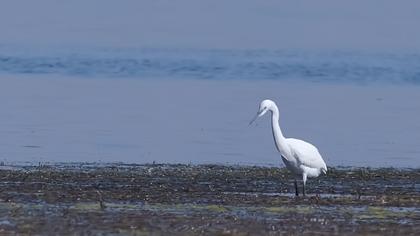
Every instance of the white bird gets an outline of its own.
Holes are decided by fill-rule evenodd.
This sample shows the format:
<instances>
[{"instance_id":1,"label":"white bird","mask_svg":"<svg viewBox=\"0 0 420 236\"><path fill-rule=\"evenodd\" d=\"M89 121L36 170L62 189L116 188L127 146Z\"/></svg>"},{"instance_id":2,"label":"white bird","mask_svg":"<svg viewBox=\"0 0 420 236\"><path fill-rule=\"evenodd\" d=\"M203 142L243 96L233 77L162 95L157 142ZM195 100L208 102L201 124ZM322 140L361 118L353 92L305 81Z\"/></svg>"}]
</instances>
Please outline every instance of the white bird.
<instances>
[{"instance_id":1,"label":"white bird","mask_svg":"<svg viewBox=\"0 0 420 236\"><path fill-rule=\"evenodd\" d=\"M322 173L326 174L327 170L327 167L317 148L313 145L302 140L291 138L285 138L280 128L279 121L279 110L275 103L271 100L265 100L260 103L259 110L256 115L250 123L251 124L259 117L263 116L267 111L271 111L271 118L272 130L275 144L287 169L291 171L295 176L294 182L295 186L296 196L299 195L297 183L297 178L302 178L303 182L303 194L305 197L305 186L308 177L317 177Z\"/></svg>"}]
</instances>

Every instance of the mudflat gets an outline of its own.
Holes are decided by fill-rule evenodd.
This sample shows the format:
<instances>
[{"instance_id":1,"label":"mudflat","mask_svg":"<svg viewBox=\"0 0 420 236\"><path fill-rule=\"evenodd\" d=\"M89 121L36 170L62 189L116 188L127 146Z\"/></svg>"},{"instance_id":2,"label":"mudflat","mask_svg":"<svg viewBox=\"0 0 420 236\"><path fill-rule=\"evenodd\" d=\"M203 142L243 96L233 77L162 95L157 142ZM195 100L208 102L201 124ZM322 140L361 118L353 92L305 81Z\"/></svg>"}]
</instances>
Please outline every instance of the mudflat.
<instances>
[{"instance_id":1,"label":"mudflat","mask_svg":"<svg viewBox=\"0 0 420 236\"><path fill-rule=\"evenodd\" d=\"M83 233L92 234L106 233L135 235L200 234L244 235L271 234L375 234L379 235L414 234L420 230L420 169L411 169L329 168L328 174L308 181L307 196L295 197L292 177L285 168L245 166L153 164L146 165L72 163L34 166L2 166L0 172L0 233L43 234Z\"/></svg>"}]
</instances>

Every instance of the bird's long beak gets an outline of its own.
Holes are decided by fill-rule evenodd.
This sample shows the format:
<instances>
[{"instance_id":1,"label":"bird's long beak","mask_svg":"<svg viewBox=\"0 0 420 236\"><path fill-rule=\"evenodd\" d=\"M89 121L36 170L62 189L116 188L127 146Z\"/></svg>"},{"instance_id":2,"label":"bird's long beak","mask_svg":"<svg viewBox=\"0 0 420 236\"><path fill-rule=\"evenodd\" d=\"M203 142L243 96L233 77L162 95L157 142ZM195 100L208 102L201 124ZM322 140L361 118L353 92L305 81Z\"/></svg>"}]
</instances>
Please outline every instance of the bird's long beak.
<instances>
[{"instance_id":1,"label":"bird's long beak","mask_svg":"<svg viewBox=\"0 0 420 236\"><path fill-rule=\"evenodd\" d=\"M257 112L257 113L254 117L249 123L250 126L257 118L258 118L261 113L262 112Z\"/></svg>"}]
</instances>

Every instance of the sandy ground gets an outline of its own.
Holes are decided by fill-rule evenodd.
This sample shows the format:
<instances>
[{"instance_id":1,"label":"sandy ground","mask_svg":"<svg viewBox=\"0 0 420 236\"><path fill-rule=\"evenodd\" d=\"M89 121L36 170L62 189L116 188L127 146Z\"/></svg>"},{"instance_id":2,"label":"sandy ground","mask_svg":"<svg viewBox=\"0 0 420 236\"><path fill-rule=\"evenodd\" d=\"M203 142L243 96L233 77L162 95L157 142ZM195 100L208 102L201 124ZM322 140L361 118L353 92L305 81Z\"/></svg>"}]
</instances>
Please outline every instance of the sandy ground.
<instances>
[{"instance_id":1,"label":"sandy ground","mask_svg":"<svg viewBox=\"0 0 420 236\"><path fill-rule=\"evenodd\" d=\"M203 234L208 235L315 234L358 235L362 234L377 235L413 235L420 230L420 171L416 169L381 169L353 168L343 169L331 168L327 175L308 181L308 196L295 197L293 193L293 185L286 169L259 167L206 165L136 165L110 164L104 165L75 163L71 164L48 166L30 166L24 167L2 166L0 173L0 232L4 234L10 233L33 234L90 234L169 235L190 235Z\"/></svg>"}]
</instances>

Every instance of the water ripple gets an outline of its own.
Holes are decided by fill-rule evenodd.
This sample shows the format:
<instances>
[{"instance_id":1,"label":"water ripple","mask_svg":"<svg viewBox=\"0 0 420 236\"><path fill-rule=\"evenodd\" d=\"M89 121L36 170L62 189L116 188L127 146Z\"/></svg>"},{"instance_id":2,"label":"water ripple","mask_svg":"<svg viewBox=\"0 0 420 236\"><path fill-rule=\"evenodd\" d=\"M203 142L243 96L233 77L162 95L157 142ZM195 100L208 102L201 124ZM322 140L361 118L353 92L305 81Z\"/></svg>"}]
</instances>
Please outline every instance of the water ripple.
<instances>
[{"instance_id":1,"label":"water ripple","mask_svg":"<svg viewBox=\"0 0 420 236\"><path fill-rule=\"evenodd\" d=\"M375 83L379 82L394 83L420 84L420 55L414 54L375 54L336 52L332 53L319 53L259 50L146 50L120 51L116 50L100 51L94 51L82 54L68 53L18 53L2 52L0 47L0 73L13 74L52 74L83 77L140 78L168 78L211 79L219 80L228 79L238 79L257 80L261 79L280 80L299 80L315 82L338 83Z\"/></svg>"}]
</instances>

